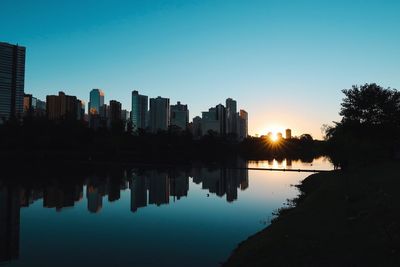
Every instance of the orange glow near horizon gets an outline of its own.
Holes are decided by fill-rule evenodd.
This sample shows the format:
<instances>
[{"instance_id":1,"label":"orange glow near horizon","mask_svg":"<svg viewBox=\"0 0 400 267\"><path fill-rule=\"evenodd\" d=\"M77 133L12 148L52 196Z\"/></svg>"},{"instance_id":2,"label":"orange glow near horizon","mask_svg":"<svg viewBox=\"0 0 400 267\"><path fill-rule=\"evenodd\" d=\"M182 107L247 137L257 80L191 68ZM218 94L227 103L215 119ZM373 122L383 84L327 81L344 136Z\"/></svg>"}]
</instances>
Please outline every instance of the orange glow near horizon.
<instances>
[{"instance_id":1,"label":"orange glow near horizon","mask_svg":"<svg viewBox=\"0 0 400 267\"><path fill-rule=\"evenodd\" d=\"M278 137L277 133L272 132L272 135L270 137L271 141L276 142L278 141Z\"/></svg>"},{"instance_id":2,"label":"orange glow near horizon","mask_svg":"<svg viewBox=\"0 0 400 267\"><path fill-rule=\"evenodd\" d=\"M272 141L277 141L278 139L278 133L281 133L283 137L284 135L285 137L285 132L286 128L280 125L269 125L261 130L259 135L267 135L271 134L270 137Z\"/></svg>"}]
</instances>

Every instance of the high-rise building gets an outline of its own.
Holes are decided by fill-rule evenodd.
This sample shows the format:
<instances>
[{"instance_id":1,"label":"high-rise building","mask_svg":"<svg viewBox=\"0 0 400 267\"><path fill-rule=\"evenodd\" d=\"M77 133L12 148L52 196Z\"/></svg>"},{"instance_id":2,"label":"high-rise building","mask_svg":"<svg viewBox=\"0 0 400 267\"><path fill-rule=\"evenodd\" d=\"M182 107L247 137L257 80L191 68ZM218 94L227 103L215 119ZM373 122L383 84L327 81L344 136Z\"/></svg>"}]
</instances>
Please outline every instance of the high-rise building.
<instances>
[{"instance_id":1,"label":"high-rise building","mask_svg":"<svg viewBox=\"0 0 400 267\"><path fill-rule=\"evenodd\" d=\"M238 134L237 131L237 102L234 100L230 98L229 98L227 99L226 100L226 133L229 134Z\"/></svg>"},{"instance_id":2,"label":"high-rise building","mask_svg":"<svg viewBox=\"0 0 400 267\"><path fill-rule=\"evenodd\" d=\"M201 125L201 131L203 135L207 134L210 132L220 133L220 123L217 119L216 110L215 106L214 108L210 108L208 111L204 112L202 112Z\"/></svg>"},{"instance_id":3,"label":"high-rise building","mask_svg":"<svg viewBox=\"0 0 400 267\"><path fill-rule=\"evenodd\" d=\"M222 104L218 104L215 108L216 108L216 118L219 122L219 130L220 134L224 135L227 131L226 124L227 121L226 116L226 109Z\"/></svg>"},{"instance_id":4,"label":"high-rise building","mask_svg":"<svg viewBox=\"0 0 400 267\"><path fill-rule=\"evenodd\" d=\"M111 123L116 122L120 122L121 120L121 115L122 107L121 103L115 100L111 100L109 103L110 116L109 116Z\"/></svg>"},{"instance_id":5,"label":"high-rise building","mask_svg":"<svg viewBox=\"0 0 400 267\"><path fill-rule=\"evenodd\" d=\"M48 119L53 120L75 120L79 119L78 113L78 109L81 102L76 96L71 96L67 95L63 92L59 92L59 95L48 95L46 98L46 110Z\"/></svg>"},{"instance_id":6,"label":"high-rise building","mask_svg":"<svg viewBox=\"0 0 400 267\"><path fill-rule=\"evenodd\" d=\"M138 91L134 90L132 93L131 114L131 119L134 132L135 131L139 129L145 129L147 126L146 120L146 116L148 109L148 96L142 95L140 95Z\"/></svg>"},{"instance_id":7,"label":"high-rise building","mask_svg":"<svg viewBox=\"0 0 400 267\"><path fill-rule=\"evenodd\" d=\"M78 120L82 120L82 122L85 118L85 102L81 100L77 99L77 118Z\"/></svg>"},{"instance_id":8,"label":"high-rise building","mask_svg":"<svg viewBox=\"0 0 400 267\"><path fill-rule=\"evenodd\" d=\"M170 124L170 110L169 99L158 96L157 98L150 98L150 130L154 133L155 133L159 130L168 130L168 128Z\"/></svg>"},{"instance_id":9,"label":"high-rise building","mask_svg":"<svg viewBox=\"0 0 400 267\"><path fill-rule=\"evenodd\" d=\"M241 109L239 113L238 114L238 139L241 140L247 138L248 134L248 113L244 110Z\"/></svg>"},{"instance_id":10,"label":"high-rise building","mask_svg":"<svg viewBox=\"0 0 400 267\"><path fill-rule=\"evenodd\" d=\"M21 118L23 114L24 90L25 66L25 56L26 48L21 46L0 42L0 124L10 118Z\"/></svg>"},{"instance_id":11,"label":"high-rise building","mask_svg":"<svg viewBox=\"0 0 400 267\"><path fill-rule=\"evenodd\" d=\"M292 137L291 129L286 129L285 132L286 133L285 136L286 139L291 139Z\"/></svg>"},{"instance_id":12,"label":"high-rise building","mask_svg":"<svg viewBox=\"0 0 400 267\"><path fill-rule=\"evenodd\" d=\"M223 135L226 133L226 111L225 107L221 104L218 104L215 108L210 108L208 112L202 112L202 118L201 122L202 132L203 135L209 133L210 131Z\"/></svg>"},{"instance_id":13,"label":"high-rise building","mask_svg":"<svg viewBox=\"0 0 400 267\"><path fill-rule=\"evenodd\" d=\"M192 130L193 138L196 139L200 138L202 135L202 119L198 116L197 116L193 118Z\"/></svg>"},{"instance_id":14,"label":"high-rise building","mask_svg":"<svg viewBox=\"0 0 400 267\"><path fill-rule=\"evenodd\" d=\"M92 89L90 92L90 98L88 107L88 111L89 115L100 114L100 109L104 104L104 92L100 89Z\"/></svg>"},{"instance_id":15,"label":"high-rise building","mask_svg":"<svg viewBox=\"0 0 400 267\"><path fill-rule=\"evenodd\" d=\"M37 116L35 117L45 116L46 110L46 102L40 100L30 94L24 94L23 108L23 112L24 116Z\"/></svg>"},{"instance_id":16,"label":"high-rise building","mask_svg":"<svg viewBox=\"0 0 400 267\"><path fill-rule=\"evenodd\" d=\"M171 122L170 124L178 127L183 130L185 130L187 128L189 121L189 111L187 107L187 105L183 105L178 101L176 105L171 105L170 108L171 115L170 116Z\"/></svg>"}]
</instances>

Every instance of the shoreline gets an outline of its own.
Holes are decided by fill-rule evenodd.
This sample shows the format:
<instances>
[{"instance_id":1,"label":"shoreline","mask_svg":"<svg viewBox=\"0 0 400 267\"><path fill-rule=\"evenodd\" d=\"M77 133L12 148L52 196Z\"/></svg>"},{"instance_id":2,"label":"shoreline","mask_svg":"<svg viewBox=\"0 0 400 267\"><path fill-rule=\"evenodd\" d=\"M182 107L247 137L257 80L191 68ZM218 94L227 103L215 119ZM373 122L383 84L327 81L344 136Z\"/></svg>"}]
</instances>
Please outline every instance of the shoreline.
<instances>
[{"instance_id":1,"label":"shoreline","mask_svg":"<svg viewBox=\"0 0 400 267\"><path fill-rule=\"evenodd\" d=\"M255 266L400 266L400 216L398 212L400 208L400 197L396 190L400 185L400 180L396 175L397 162L380 164L345 172L335 171L324 173L313 174L304 179L299 186L300 194L297 199L292 200L294 207L280 209L278 215L269 226L240 243L222 267Z\"/></svg>"}]
</instances>

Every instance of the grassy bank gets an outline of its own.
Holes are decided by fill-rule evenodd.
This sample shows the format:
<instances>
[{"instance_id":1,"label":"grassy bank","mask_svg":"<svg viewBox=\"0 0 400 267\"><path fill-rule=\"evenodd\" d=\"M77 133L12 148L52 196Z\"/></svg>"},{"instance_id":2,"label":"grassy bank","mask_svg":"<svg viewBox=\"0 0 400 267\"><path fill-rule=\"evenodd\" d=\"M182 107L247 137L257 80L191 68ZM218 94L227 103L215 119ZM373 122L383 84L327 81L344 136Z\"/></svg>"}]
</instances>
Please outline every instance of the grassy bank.
<instances>
[{"instance_id":1,"label":"grassy bank","mask_svg":"<svg viewBox=\"0 0 400 267\"><path fill-rule=\"evenodd\" d=\"M241 243L228 260L223 266L227 267L240 266L385 266L400 266L400 180L399 163L386 163L344 172L337 171L328 173L314 174L305 179L299 187L302 194L296 202L296 207L283 211L270 226Z\"/></svg>"}]
</instances>

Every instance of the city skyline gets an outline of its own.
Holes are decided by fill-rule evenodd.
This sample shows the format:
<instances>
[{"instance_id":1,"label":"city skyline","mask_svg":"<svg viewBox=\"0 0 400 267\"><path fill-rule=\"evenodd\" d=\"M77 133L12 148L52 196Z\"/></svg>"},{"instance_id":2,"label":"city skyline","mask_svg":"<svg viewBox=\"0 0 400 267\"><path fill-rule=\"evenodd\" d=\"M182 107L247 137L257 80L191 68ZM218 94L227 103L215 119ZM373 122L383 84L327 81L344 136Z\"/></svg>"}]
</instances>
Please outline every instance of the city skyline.
<instances>
[{"instance_id":1,"label":"city skyline","mask_svg":"<svg viewBox=\"0 0 400 267\"><path fill-rule=\"evenodd\" d=\"M321 138L321 126L341 119L337 112L342 96L340 90L356 84L375 82L386 87L400 88L400 81L398 77L400 56L398 44L400 40L398 15L399 1L338 1L332 2L310 1L255 1L250 4L243 1L174 1L167 3L160 1L149 3L138 1L119 1L119 6L110 1L71 1L60 3L49 1L25 1L22 9L12 1L6 0L2 2L3 15L0 19L2 41L27 46L25 90L41 99L50 94L62 90L88 102L87 91L93 88L101 88L107 92L109 99L118 99L124 108L130 107L131 90L137 90L151 96L168 95L172 103L189 103L191 107L190 120L208 108L209 99L223 103L226 96L238 99L251 115L248 132L253 135L267 133L272 128L294 128L293 134L310 133L316 138Z\"/></svg>"}]
</instances>

